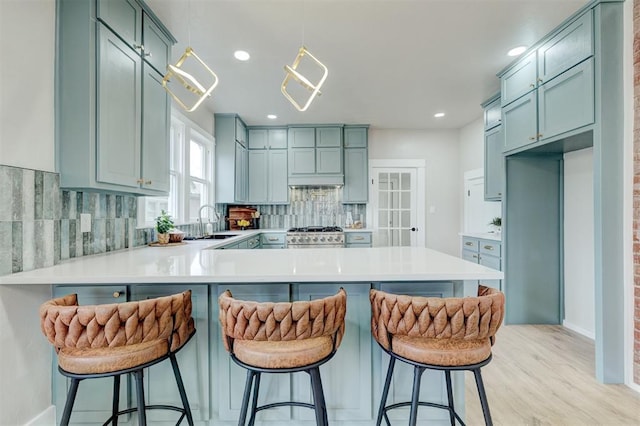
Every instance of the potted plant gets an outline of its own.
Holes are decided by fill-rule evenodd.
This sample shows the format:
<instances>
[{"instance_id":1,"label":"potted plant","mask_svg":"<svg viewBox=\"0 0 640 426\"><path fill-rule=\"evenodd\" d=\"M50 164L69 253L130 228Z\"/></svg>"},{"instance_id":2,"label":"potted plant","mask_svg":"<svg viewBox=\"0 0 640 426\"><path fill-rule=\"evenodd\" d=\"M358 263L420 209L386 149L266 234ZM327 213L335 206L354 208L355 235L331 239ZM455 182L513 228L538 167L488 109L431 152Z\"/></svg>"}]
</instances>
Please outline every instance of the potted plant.
<instances>
[{"instance_id":1,"label":"potted plant","mask_svg":"<svg viewBox=\"0 0 640 426\"><path fill-rule=\"evenodd\" d=\"M493 226L495 228L495 232L498 233L502 232L501 231L501 217L494 217L490 223L489 224Z\"/></svg>"},{"instance_id":2,"label":"potted plant","mask_svg":"<svg viewBox=\"0 0 640 426\"><path fill-rule=\"evenodd\" d=\"M169 241L169 231L175 227L173 221L171 217L165 210L161 210L161 214L156 219L156 227L158 242L161 244L167 244Z\"/></svg>"}]
</instances>

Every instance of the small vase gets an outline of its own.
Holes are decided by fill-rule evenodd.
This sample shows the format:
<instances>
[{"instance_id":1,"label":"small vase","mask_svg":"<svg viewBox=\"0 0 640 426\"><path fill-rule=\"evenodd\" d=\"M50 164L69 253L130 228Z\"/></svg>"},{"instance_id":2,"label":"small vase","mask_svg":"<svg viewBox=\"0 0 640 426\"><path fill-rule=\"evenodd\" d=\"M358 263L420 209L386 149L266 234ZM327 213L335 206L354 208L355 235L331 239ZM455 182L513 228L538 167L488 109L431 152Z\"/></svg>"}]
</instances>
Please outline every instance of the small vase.
<instances>
[{"instance_id":1,"label":"small vase","mask_svg":"<svg viewBox=\"0 0 640 426\"><path fill-rule=\"evenodd\" d=\"M170 239L169 233L158 233L157 236L159 245L160 244L168 244L169 242L169 237Z\"/></svg>"}]
</instances>

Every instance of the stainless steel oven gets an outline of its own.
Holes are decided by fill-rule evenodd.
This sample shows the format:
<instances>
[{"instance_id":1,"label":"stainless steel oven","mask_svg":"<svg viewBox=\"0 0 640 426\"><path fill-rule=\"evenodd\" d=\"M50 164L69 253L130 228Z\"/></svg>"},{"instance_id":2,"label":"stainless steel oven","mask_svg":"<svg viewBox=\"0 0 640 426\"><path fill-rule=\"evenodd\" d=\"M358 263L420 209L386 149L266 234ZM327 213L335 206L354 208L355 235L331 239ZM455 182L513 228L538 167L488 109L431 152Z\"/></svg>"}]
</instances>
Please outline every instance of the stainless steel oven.
<instances>
[{"instance_id":1,"label":"stainless steel oven","mask_svg":"<svg viewBox=\"0 0 640 426\"><path fill-rule=\"evenodd\" d=\"M335 226L326 227L316 226L310 226L312 227L292 228L287 231L287 248L342 248L345 244L345 238L342 228Z\"/></svg>"}]
</instances>

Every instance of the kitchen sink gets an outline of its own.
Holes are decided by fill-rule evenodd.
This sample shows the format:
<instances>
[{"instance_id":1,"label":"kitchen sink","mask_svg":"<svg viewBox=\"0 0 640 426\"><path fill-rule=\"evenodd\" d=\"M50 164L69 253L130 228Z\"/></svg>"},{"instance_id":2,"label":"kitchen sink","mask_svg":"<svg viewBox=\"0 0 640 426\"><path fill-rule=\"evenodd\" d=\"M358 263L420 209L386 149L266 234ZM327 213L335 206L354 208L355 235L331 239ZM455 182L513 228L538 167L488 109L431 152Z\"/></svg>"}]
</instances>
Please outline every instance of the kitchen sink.
<instances>
[{"instance_id":1,"label":"kitchen sink","mask_svg":"<svg viewBox=\"0 0 640 426\"><path fill-rule=\"evenodd\" d=\"M214 234L205 236L189 237L185 237L184 240L198 240L209 239L213 239L217 240L226 239L238 236L238 234Z\"/></svg>"}]
</instances>

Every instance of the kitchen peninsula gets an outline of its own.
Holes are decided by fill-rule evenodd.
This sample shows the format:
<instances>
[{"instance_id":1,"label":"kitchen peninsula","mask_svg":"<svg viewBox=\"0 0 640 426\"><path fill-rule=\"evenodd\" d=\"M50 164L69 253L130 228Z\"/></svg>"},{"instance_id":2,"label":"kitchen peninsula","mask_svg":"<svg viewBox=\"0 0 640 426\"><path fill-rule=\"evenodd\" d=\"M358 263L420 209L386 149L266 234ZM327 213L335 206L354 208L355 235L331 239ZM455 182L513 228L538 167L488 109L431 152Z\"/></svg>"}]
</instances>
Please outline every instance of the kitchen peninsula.
<instances>
[{"instance_id":1,"label":"kitchen peninsula","mask_svg":"<svg viewBox=\"0 0 640 426\"><path fill-rule=\"evenodd\" d=\"M260 250L215 250L233 239L194 241L171 247L144 247L66 261L52 267L0 277L0 286L27 293L32 285L51 286L53 296L77 292L81 304L117 302L158 296L192 288L197 332L195 338L179 355L185 382L197 424L233 425L237 422L245 372L231 361L221 344L218 327L217 296L227 288L239 299L280 301L312 299L335 293L342 286L348 293L347 328L343 343L335 357L322 368L323 381L332 425L370 425L375 417L387 358L371 340L368 290L373 287L393 292L444 297L474 294L478 280L503 279L501 272L426 248L403 247ZM264 402L287 399L309 399L308 378L303 375L291 376L282 374L264 378L260 399ZM82 393L77 402L77 421L87 422L108 417L109 398L98 398L99 392L110 394L111 382L87 384L93 392ZM177 397L171 387L166 385L170 373L159 365L152 368L146 376L149 391L147 395L151 403L163 403ZM261 413L258 419L293 425L314 424L311 410L282 408ZM65 397L66 383L53 367L51 378L44 383L29 384L42 387L52 382L53 402L60 413ZM412 370L399 368L393 380L400 386L389 394L396 400L408 400ZM430 373L424 382L424 395L445 401L444 379L437 373ZM420 409L422 419L449 421L445 411ZM458 407L462 408L464 401L463 375L455 377L454 389ZM40 359L49 366L52 359L50 352L41 354ZM408 413L399 410L394 414L397 419L406 417ZM12 377L0 377L3 383L11 382ZM35 328L29 331L36 336L41 331ZM161 417L153 417L157 421L166 420Z\"/></svg>"}]
</instances>

